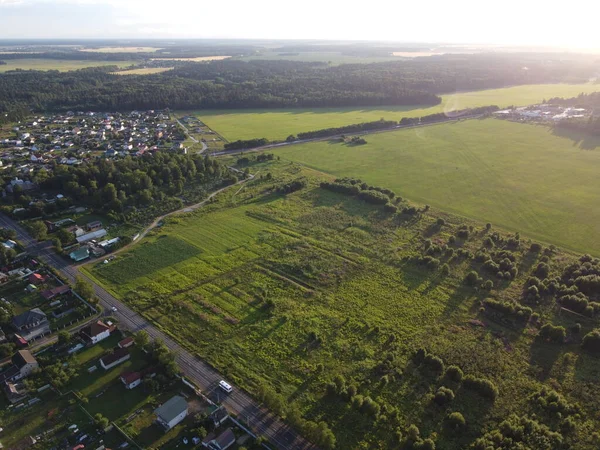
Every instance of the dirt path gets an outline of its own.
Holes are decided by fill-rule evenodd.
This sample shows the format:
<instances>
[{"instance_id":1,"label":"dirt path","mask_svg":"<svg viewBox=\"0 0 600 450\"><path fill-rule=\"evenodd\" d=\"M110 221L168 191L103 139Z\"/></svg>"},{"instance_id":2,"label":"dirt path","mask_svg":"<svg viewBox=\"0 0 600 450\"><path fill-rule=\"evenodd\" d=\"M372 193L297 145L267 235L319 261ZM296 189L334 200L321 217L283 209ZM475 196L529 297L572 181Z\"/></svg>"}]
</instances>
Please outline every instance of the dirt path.
<instances>
[{"instance_id":1,"label":"dirt path","mask_svg":"<svg viewBox=\"0 0 600 450\"><path fill-rule=\"evenodd\" d=\"M148 233L158 226L158 224L166 218L170 216L182 213L192 212L202 207L213 198L220 193L235 186L243 185L245 183L254 179L256 175L249 174L249 177L241 180L234 184L226 186L212 193L202 201L195 204L186 206L178 210L173 211L158 217L147 227L143 230L135 240L126 246L119 249L111 253L112 256L131 248L132 246L141 241L146 237ZM95 258L94 260L90 260L77 265L79 267L98 261ZM229 166L229 169L237 173L241 173L239 170Z\"/></svg>"}]
</instances>

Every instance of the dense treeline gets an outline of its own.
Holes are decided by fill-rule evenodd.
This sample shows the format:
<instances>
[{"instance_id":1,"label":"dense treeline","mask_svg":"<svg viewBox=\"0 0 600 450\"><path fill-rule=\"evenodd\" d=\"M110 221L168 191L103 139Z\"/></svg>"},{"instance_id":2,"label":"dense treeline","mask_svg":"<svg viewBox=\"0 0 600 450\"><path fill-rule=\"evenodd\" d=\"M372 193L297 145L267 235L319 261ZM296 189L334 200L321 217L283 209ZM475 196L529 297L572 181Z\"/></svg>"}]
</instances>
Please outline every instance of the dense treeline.
<instances>
[{"instance_id":1,"label":"dense treeline","mask_svg":"<svg viewBox=\"0 0 600 450\"><path fill-rule=\"evenodd\" d=\"M7 65L7 63L5 62L6 61L0 60L0 65Z\"/></svg>"},{"instance_id":2,"label":"dense treeline","mask_svg":"<svg viewBox=\"0 0 600 450\"><path fill-rule=\"evenodd\" d=\"M571 130L597 136L600 136L600 118L590 117L586 119L572 119L562 120L556 123L555 126L556 129L560 129Z\"/></svg>"},{"instance_id":3,"label":"dense treeline","mask_svg":"<svg viewBox=\"0 0 600 450\"><path fill-rule=\"evenodd\" d=\"M492 88L518 84L587 80L597 69L594 63L576 60L567 68L563 61L541 60L521 55L464 55L460 58L426 58L422 60L368 64L357 64L329 67L325 64L290 61L254 61L226 60L207 63L176 62L174 70L147 76L122 77L110 74L116 67L85 69L66 73L30 71L13 71L0 75L0 113L17 104L25 105L36 110L118 110L171 108L180 109L205 108L256 108L342 106L413 105L436 105L442 100L435 94L460 90ZM109 58L109 56L92 52L85 58ZM122 53L109 55L122 60ZM525 64L529 70L522 70Z\"/></svg>"},{"instance_id":4,"label":"dense treeline","mask_svg":"<svg viewBox=\"0 0 600 450\"><path fill-rule=\"evenodd\" d=\"M239 140L234 142L226 143L224 146L225 150L234 150L252 148L260 147L268 144L270 142L265 138L256 138L258 139L243 140Z\"/></svg>"},{"instance_id":5,"label":"dense treeline","mask_svg":"<svg viewBox=\"0 0 600 450\"><path fill-rule=\"evenodd\" d=\"M481 107L464 109L460 110L452 111L449 113L437 113L424 116L411 118L405 117L400 120L399 125L404 126L409 126L421 124L434 123L457 119L460 118L492 113L499 110L499 107L495 105Z\"/></svg>"},{"instance_id":6,"label":"dense treeline","mask_svg":"<svg viewBox=\"0 0 600 450\"><path fill-rule=\"evenodd\" d=\"M428 115L421 117L403 118L398 122L381 119L377 121L355 124L341 127L324 129L306 132L298 133L297 138L302 140L307 139L321 138L346 134L366 132L370 131L391 129L398 126L412 126L421 124L432 123L454 120L458 118L492 113L499 109L496 105L454 111L450 114L444 113L439 113ZM287 141L294 140L292 135Z\"/></svg>"},{"instance_id":7,"label":"dense treeline","mask_svg":"<svg viewBox=\"0 0 600 450\"><path fill-rule=\"evenodd\" d=\"M345 134L356 133L367 131L386 129L392 128L398 124L396 121L387 121L382 119L377 121L363 123L350 125L341 127L324 129L313 131L298 133L297 137L302 140L332 136Z\"/></svg>"},{"instance_id":8,"label":"dense treeline","mask_svg":"<svg viewBox=\"0 0 600 450\"><path fill-rule=\"evenodd\" d=\"M563 98L559 97L551 98L545 103L574 107L591 108L595 108L600 107L600 83L597 88L599 92L595 92L587 94L580 94L576 97L568 98Z\"/></svg>"},{"instance_id":9,"label":"dense treeline","mask_svg":"<svg viewBox=\"0 0 600 450\"><path fill-rule=\"evenodd\" d=\"M29 205L31 200L27 194L16 188L13 197L7 199L28 207L31 215L38 217L48 213L47 208L57 208L69 206L70 202L88 205L95 209L111 213L119 213L126 212L132 208L154 206L161 204L167 204L174 208L183 202L177 196L184 193L188 188L202 186L209 189L216 185L235 181L227 168L213 159L196 155L184 155L162 152L153 155L149 154L138 158L126 158L115 161L102 159L94 163L77 166L55 165L51 172L40 171L36 176L36 181L44 193L59 193L66 197L55 204L36 203Z\"/></svg>"}]
</instances>

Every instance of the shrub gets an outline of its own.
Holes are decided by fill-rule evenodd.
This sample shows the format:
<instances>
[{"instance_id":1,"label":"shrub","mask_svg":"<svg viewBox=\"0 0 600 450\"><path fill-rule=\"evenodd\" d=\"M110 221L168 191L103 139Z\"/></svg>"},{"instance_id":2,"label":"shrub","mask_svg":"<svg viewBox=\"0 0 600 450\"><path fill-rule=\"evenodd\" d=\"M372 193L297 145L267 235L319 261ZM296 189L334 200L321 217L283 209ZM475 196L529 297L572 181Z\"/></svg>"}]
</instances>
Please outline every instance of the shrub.
<instances>
[{"instance_id":1,"label":"shrub","mask_svg":"<svg viewBox=\"0 0 600 450\"><path fill-rule=\"evenodd\" d=\"M435 394L433 399L435 403L441 406L451 402L455 397L454 393L451 389L441 386Z\"/></svg>"},{"instance_id":2,"label":"shrub","mask_svg":"<svg viewBox=\"0 0 600 450\"><path fill-rule=\"evenodd\" d=\"M464 229L462 229L457 232L457 237L463 239L463 240L467 240L469 237L469 231Z\"/></svg>"},{"instance_id":3,"label":"shrub","mask_svg":"<svg viewBox=\"0 0 600 450\"><path fill-rule=\"evenodd\" d=\"M466 424L466 421L463 415L459 412L452 412L447 416L446 421L447 425L452 429L456 430L464 428Z\"/></svg>"},{"instance_id":4,"label":"shrub","mask_svg":"<svg viewBox=\"0 0 600 450\"><path fill-rule=\"evenodd\" d=\"M453 244L457 241L456 240L455 236L450 236L448 241L450 245L451 244Z\"/></svg>"},{"instance_id":5,"label":"shrub","mask_svg":"<svg viewBox=\"0 0 600 450\"><path fill-rule=\"evenodd\" d=\"M407 432L407 436L410 441L414 442L420 439L420 431L418 427L414 424L411 424L408 429Z\"/></svg>"},{"instance_id":6,"label":"shrub","mask_svg":"<svg viewBox=\"0 0 600 450\"><path fill-rule=\"evenodd\" d=\"M450 270L448 264L443 264L441 267L441 274L445 276L448 275L449 275Z\"/></svg>"},{"instance_id":7,"label":"shrub","mask_svg":"<svg viewBox=\"0 0 600 450\"><path fill-rule=\"evenodd\" d=\"M367 414L371 416L376 416L378 415L380 411L380 407L378 403L373 400L369 397L365 397L360 409L362 412Z\"/></svg>"},{"instance_id":8,"label":"shrub","mask_svg":"<svg viewBox=\"0 0 600 450\"><path fill-rule=\"evenodd\" d=\"M541 251L542 249L542 248L541 244L537 243L532 243L530 247L530 252L534 252L537 253Z\"/></svg>"},{"instance_id":9,"label":"shrub","mask_svg":"<svg viewBox=\"0 0 600 450\"><path fill-rule=\"evenodd\" d=\"M488 230L488 231L492 228L492 224L490 223L486 223L486 227L485 225L486 230Z\"/></svg>"},{"instance_id":10,"label":"shrub","mask_svg":"<svg viewBox=\"0 0 600 450\"><path fill-rule=\"evenodd\" d=\"M465 283L471 286L472 286L476 285L479 279L478 273L474 271L470 271L465 278Z\"/></svg>"},{"instance_id":11,"label":"shrub","mask_svg":"<svg viewBox=\"0 0 600 450\"><path fill-rule=\"evenodd\" d=\"M386 203L383 208L385 212L391 213L394 214L398 212L398 208L397 206L392 204L393 203Z\"/></svg>"},{"instance_id":12,"label":"shrub","mask_svg":"<svg viewBox=\"0 0 600 450\"><path fill-rule=\"evenodd\" d=\"M482 289L489 290L493 289L494 286L492 281L491 280L487 280L481 285Z\"/></svg>"},{"instance_id":13,"label":"shrub","mask_svg":"<svg viewBox=\"0 0 600 450\"><path fill-rule=\"evenodd\" d=\"M555 343L563 343L566 337L566 331L564 327L560 326L554 326L550 323L543 325L538 334L542 339Z\"/></svg>"},{"instance_id":14,"label":"shrub","mask_svg":"<svg viewBox=\"0 0 600 450\"><path fill-rule=\"evenodd\" d=\"M355 396L351 398L351 401L352 407L358 410L362 407L364 400L363 396L361 395L355 395Z\"/></svg>"},{"instance_id":15,"label":"shrub","mask_svg":"<svg viewBox=\"0 0 600 450\"><path fill-rule=\"evenodd\" d=\"M426 354L422 364L426 365L429 368L435 373L439 373L439 374L443 373L444 369L444 364L441 358L431 354Z\"/></svg>"},{"instance_id":16,"label":"shrub","mask_svg":"<svg viewBox=\"0 0 600 450\"><path fill-rule=\"evenodd\" d=\"M600 329L595 329L589 333L584 336L582 343L582 348L590 352L596 353L600 353Z\"/></svg>"},{"instance_id":17,"label":"shrub","mask_svg":"<svg viewBox=\"0 0 600 450\"><path fill-rule=\"evenodd\" d=\"M482 396L489 399L493 401L497 398L498 394L498 390L496 386L489 380L475 377L471 375L467 375L463 381L463 385L467 388L477 392Z\"/></svg>"},{"instance_id":18,"label":"shrub","mask_svg":"<svg viewBox=\"0 0 600 450\"><path fill-rule=\"evenodd\" d=\"M447 368L445 373L445 377L452 381L459 382L463 379L463 372L458 366L452 365Z\"/></svg>"},{"instance_id":19,"label":"shrub","mask_svg":"<svg viewBox=\"0 0 600 450\"><path fill-rule=\"evenodd\" d=\"M417 441L412 447L416 450L435 450L436 446L435 447L435 443L432 439L428 438L428 439Z\"/></svg>"},{"instance_id":20,"label":"shrub","mask_svg":"<svg viewBox=\"0 0 600 450\"><path fill-rule=\"evenodd\" d=\"M444 219L442 218L438 218L436 222L437 225L440 226L440 227L445 225L446 223Z\"/></svg>"}]
</instances>

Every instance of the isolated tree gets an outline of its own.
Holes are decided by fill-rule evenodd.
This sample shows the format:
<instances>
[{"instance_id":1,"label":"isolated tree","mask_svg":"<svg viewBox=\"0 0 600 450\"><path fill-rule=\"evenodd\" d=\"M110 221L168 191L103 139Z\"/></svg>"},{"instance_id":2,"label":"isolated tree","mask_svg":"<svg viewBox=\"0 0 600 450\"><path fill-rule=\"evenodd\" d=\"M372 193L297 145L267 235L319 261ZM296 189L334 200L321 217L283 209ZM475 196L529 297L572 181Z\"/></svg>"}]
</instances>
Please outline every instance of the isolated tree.
<instances>
[{"instance_id":1,"label":"isolated tree","mask_svg":"<svg viewBox=\"0 0 600 450\"><path fill-rule=\"evenodd\" d=\"M72 339L72 338L71 334L67 331L66 330L62 330L57 334L58 340L58 344L61 345L66 345L70 343Z\"/></svg>"},{"instance_id":2,"label":"isolated tree","mask_svg":"<svg viewBox=\"0 0 600 450\"><path fill-rule=\"evenodd\" d=\"M142 330L134 334L134 340L135 344L138 348L143 349L147 347L150 342L150 338L147 332L143 330Z\"/></svg>"},{"instance_id":3,"label":"isolated tree","mask_svg":"<svg viewBox=\"0 0 600 450\"><path fill-rule=\"evenodd\" d=\"M31 234L36 240L41 241L46 240L47 238L47 228L45 224L43 222L38 220L33 222L29 224L29 229Z\"/></svg>"},{"instance_id":4,"label":"isolated tree","mask_svg":"<svg viewBox=\"0 0 600 450\"><path fill-rule=\"evenodd\" d=\"M452 412L447 416L446 421L448 427L454 430L458 430L464 428L466 424L466 421L463 415L459 412Z\"/></svg>"},{"instance_id":5,"label":"isolated tree","mask_svg":"<svg viewBox=\"0 0 600 450\"><path fill-rule=\"evenodd\" d=\"M68 231L64 228L59 228L56 233L56 236L60 241L62 245L67 245L74 241L74 235L70 232Z\"/></svg>"},{"instance_id":6,"label":"isolated tree","mask_svg":"<svg viewBox=\"0 0 600 450\"><path fill-rule=\"evenodd\" d=\"M95 295L94 290L91 284L80 277L76 277L75 291L85 299L92 299Z\"/></svg>"}]
</instances>

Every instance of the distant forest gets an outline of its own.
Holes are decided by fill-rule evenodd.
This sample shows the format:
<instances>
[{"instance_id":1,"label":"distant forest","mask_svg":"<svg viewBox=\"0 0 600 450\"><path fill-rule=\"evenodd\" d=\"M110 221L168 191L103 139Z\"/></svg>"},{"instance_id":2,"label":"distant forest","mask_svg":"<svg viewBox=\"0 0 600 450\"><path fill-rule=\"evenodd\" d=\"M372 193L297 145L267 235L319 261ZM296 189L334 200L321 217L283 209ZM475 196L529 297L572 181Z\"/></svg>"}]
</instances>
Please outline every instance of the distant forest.
<instances>
[{"instance_id":1,"label":"distant forest","mask_svg":"<svg viewBox=\"0 0 600 450\"><path fill-rule=\"evenodd\" d=\"M563 60L541 59L531 56L503 54L497 55L462 55L370 64L350 64L331 67L326 64L288 61L251 61L227 60L208 63L168 62L176 69L155 75L121 77L111 74L115 67L93 68L70 72L11 71L0 75L0 110L5 121L12 118L26 107L35 111L159 109L169 107L175 109L321 107L401 105L435 105L442 101L437 94L456 91L492 88L522 84L557 82L584 82L597 70L597 63L577 59L566 65ZM166 61L155 62L151 64L164 65Z\"/></svg>"}]
</instances>

